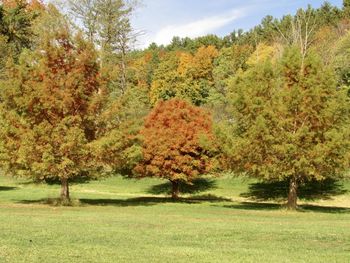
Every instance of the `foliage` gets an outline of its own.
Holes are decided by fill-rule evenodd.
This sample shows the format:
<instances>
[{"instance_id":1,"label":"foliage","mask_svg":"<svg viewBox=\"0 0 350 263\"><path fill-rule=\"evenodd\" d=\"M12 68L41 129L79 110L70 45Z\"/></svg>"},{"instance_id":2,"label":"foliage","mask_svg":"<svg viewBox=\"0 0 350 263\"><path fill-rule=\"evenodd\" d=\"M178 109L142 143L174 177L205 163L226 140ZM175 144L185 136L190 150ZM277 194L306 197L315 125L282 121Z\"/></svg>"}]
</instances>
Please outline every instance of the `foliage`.
<instances>
[{"instance_id":1,"label":"foliage","mask_svg":"<svg viewBox=\"0 0 350 263\"><path fill-rule=\"evenodd\" d=\"M109 103L105 105L104 109L97 123L98 125L96 140L90 144L95 161L104 168L102 172L113 173L117 172L129 176L133 176L132 171L136 164L140 161L141 155L140 137L139 133L143 125L143 118L148 114L149 110L148 96L145 89L138 87L134 87L127 90L124 95L116 99L112 99Z\"/></svg>"},{"instance_id":2,"label":"foliage","mask_svg":"<svg viewBox=\"0 0 350 263\"><path fill-rule=\"evenodd\" d=\"M216 48L216 49L220 49L224 46L224 41L219 37L215 35L210 34L210 35L203 36L192 39L188 37L182 38L175 36L172 40L170 44L166 46L166 50L171 51L177 51L179 50L187 52L193 53L201 47L204 46L212 46Z\"/></svg>"},{"instance_id":3,"label":"foliage","mask_svg":"<svg viewBox=\"0 0 350 263\"><path fill-rule=\"evenodd\" d=\"M144 127L141 132L143 139L142 149L143 155L143 159L135 170L143 176L154 176L168 179L176 184L180 181L186 182L190 182L196 177L213 169L214 165L213 157L214 137L212 131L212 123L209 115L201 109L191 105L184 101L177 99L159 102L146 119ZM173 196L177 197L178 193L173 192ZM175 192L179 189L173 189Z\"/></svg>"},{"instance_id":4,"label":"foliage","mask_svg":"<svg viewBox=\"0 0 350 263\"><path fill-rule=\"evenodd\" d=\"M262 43L258 45L252 55L247 59L246 64L251 67L261 63L263 63L267 60L269 60L273 58L276 52L276 47L270 46Z\"/></svg>"},{"instance_id":5,"label":"foliage","mask_svg":"<svg viewBox=\"0 0 350 263\"><path fill-rule=\"evenodd\" d=\"M150 100L153 105L156 104L159 99L167 100L172 98L176 96L178 90L180 90L179 86L180 82L178 80L180 77L177 70L179 63L179 57L181 53L176 53L172 52L164 55L161 59L158 66L155 71L153 77L150 93Z\"/></svg>"},{"instance_id":6,"label":"foliage","mask_svg":"<svg viewBox=\"0 0 350 263\"><path fill-rule=\"evenodd\" d=\"M350 87L350 65L349 61L350 57L350 33L347 33L338 41L333 53L334 58L333 59L334 61L334 65L336 69L340 84L346 86L346 87Z\"/></svg>"},{"instance_id":7,"label":"foliage","mask_svg":"<svg viewBox=\"0 0 350 263\"><path fill-rule=\"evenodd\" d=\"M34 47L40 46L44 38L53 37L61 30L70 28L70 24L64 14L60 13L56 6L52 4L48 4L40 13L40 18L36 19L32 24L31 29L34 35L32 39Z\"/></svg>"},{"instance_id":8,"label":"foliage","mask_svg":"<svg viewBox=\"0 0 350 263\"><path fill-rule=\"evenodd\" d=\"M245 71L247 68L247 60L251 55L253 51L252 46L246 45L233 45L233 46L221 49L215 61L215 67L213 71L216 89L222 93L226 92L229 79L234 77L239 71Z\"/></svg>"},{"instance_id":9,"label":"foliage","mask_svg":"<svg viewBox=\"0 0 350 263\"><path fill-rule=\"evenodd\" d=\"M348 167L349 137L348 129L349 121L349 106L344 89L337 89L333 71L322 64L319 58L313 54L308 55L303 66L301 53L296 47L286 49L282 58L279 62L280 68L268 61L254 67L237 77L235 84L232 88L233 96L233 107L232 116L236 124L232 162L234 168L267 180L289 180L291 184L290 191L295 191L295 196L289 194L288 206L295 208L296 200L290 200L290 198L296 198L297 184L311 179L322 180L328 177L335 177L343 172ZM295 184L294 190L291 185Z\"/></svg>"},{"instance_id":10,"label":"foliage","mask_svg":"<svg viewBox=\"0 0 350 263\"><path fill-rule=\"evenodd\" d=\"M93 166L88 144L95 136L95 129L94 124L101 106L102 97L98 76L99 69L96 60L96 55L91 45L84 41L79 35L72 38L68 31L57 32L54 38L47 38L36 51L23 53L18 66L9 65L7 79L1 83L2 90L1 99L1 116L4 123L1 130L1 138L5 147L4 152L6 157L2 161L10 172L21 174L43 180L49 178L56 178L61 180L62 184L66 189L62 194L62 198L69 198L68 185L68 180L84 175L88 175Z\"/></svg>"},{"instance_id":11,"label":"foliage","mask_svg":"<svg viewBox=\"0 0 350 263\"><path fill-rule=\"evenodd\" d=\"M203 47L199 48L194 55L187 52L173 52L166 54L159 64L157 69L155 70L150 92L151 103L154 104L160 99L165 100L175 97L189 100L196 105L204 104L209 94L209 91L214 84L213 73L214 63L214 59L218 56L218 52L216 48L212 46Z\"/></svg>"},{"instance_id":12,"label":"foliage","mask_svg":"<svg viewBox=\"0 0 350 263\"><path fill-rule=\"evenodd\" d=\"M31 1L28 3L22 0L18 1L9 0L11 1L4 1L2 5L0 5L0 36L5 37L8 47L11 51L13 58L18 58L23 48L32 48L32 42L33 34L31 26L34 21L38 16L40 12L42 7L38 1Z\"/></svg>"},{"instance_id":13,"label":"foliage","mask_svg":"<svg viewBox=\"0 0 350 263\"><path fill-rule=\"evenodd\" d=\"M132 44L135 40L135 36L130 21L130 16L134 6L128 2L123 0L68 0L68 6L72 20L76 22L78 28L80 26L90 42L94 43L99 49L101 64L103 71L109 79L110 85L114 90L118 90L121 94L127 90L127 79L128 53Z\"/></svg>"}]
</instances>

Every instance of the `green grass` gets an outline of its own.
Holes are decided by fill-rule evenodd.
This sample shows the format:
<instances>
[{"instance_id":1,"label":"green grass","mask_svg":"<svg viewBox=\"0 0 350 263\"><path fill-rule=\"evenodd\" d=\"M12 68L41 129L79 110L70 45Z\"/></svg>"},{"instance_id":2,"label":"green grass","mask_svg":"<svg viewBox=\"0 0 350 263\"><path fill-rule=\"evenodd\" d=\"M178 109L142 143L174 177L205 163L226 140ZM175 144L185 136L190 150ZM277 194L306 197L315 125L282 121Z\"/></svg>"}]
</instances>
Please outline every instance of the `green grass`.
<instances>
[{"instance_id":1,"label":"green grass","mask_svg":"<svg viewBox=\"0 0 350 263\"><path fill-rule=\"evenodd\" d=\"M350 182L335 184L330 188L317 188L312 195L306 194L312 190L307 188L300 203L302 208L296 212L288 212L280 205L282 201L280 191L276 185L263 185L264 191L257 194L261 185L251 180L227 177L200 181L190 189L182 189L186 192L180 202L173 202L166 196L167 186L164 181L154 179L128 180L118 177L71 186L71 192L75 206L69 207L54 206L46 204L46 199L58 197L59 186L55 185L33 184L29 182L0 176L0 262L350 262Z\"/></svg>"}]
</instances>

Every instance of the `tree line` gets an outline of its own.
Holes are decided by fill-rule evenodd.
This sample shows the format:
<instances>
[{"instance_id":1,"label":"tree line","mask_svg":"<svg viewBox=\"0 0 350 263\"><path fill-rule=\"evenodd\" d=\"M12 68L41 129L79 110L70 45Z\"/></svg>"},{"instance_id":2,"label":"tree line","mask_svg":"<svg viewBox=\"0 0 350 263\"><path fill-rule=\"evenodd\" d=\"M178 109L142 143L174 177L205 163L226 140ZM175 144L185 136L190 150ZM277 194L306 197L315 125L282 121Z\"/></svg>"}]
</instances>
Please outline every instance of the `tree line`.
<instances>
[{"instance_id":1,"label":"tree line","mask_svg":"<svg viewBox=\"0 0 350 263\"><path fill-rule=\"evenodd\" d=\"M171 180L173 198L179 197L179 183L190 183L201 174L231 171L269 181L289 181L287 207L296 209L298 186L311 181L322 181L328 178L337 179L348 175L350 155L349 124L350 46L350 1L344 0L342 9L327 3L316 9L309 7L278 19L266 15L260 24L248 31L238 30L224 37L209 35L193 39L174 37L171 44L158 46L154 43L142 50L133 48L139 33L132 28L130 17L139 4L134 1L112 0L79 0L59 1L55 4L46 4L38 0L1 0L0 5L0 161L2 170L10 174L29 177L36 181L60 180L61 186L61 198L63 202L69 201L69 181L96 178L116 173L134 177L155 176Z\"/></svg>"}]
</instances>

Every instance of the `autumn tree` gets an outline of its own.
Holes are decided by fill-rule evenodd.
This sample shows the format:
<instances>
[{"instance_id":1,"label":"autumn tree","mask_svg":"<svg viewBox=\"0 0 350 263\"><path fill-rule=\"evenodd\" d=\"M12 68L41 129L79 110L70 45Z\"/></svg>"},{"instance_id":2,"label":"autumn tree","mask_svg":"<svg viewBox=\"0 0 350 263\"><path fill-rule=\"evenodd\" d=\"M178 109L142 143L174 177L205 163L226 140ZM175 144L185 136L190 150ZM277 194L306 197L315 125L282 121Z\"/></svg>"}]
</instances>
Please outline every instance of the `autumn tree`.
<instances>
[{"instance_id":1,"label":"autumn tree","mask_svg":"<svg viewBox=\"0 0 350 263\"><path fill-rule=\"evenodd\" d=\"M95 120L98 116L103 94L98 77L99 69L93 47L79 36L72 37L67 27L58 32L48 36L34 52L27 51L22 54L19 65L8 64L6 80L0 83L2 89L1 98L1 118L2 125L0 134L2 143L1 152L1 162L9 172L35 178L37 180L58 179L61 183L61 201L69 201L69 181L75 178L83 176L90 177L93 164L88 144L95 139Z\"/></svg>"},{"instance_id":2,"label":"autumn tree","mask_svg":"<svg viewBox=\"0 0 350 263\"><path fill-rule=\"evenodd\" d=\"M153 105L155 105L159 99L166 100L170 99L176 96L177 92L180 88L179 87L180 83L178 80L180 77L177 71L179 64L179 60L181 53L173 52L169 52L161 56L158 66L155 70L153 76L150 92L150 100Z\"/></svg>"},{"instance_id":3,"label":"autumn tree","mask_svg":"<svg viewBox=\"0 0 350 263\"><path fill-rule=\"evenodd\" d=\"M291 47L286 49L282 58L274 62L268 59L251 68L237 78L232 88L233 95L233 111L232 118L235 124L235 135L231 144L231 163L235 169L265 180L274 181L289 181L288 208L295 209L297 205L297 191L299 185L311 180L321 181L328 177L335 178L343 173L348 166L349 156L349 106L345 90L337 87L334 73L332 69L323 65L320 59L311 52L305 56L298 47Z\"/></svg>"},{"instance_id":4,"label":"autumn tree","mask_svg":"<svg viewBox=\"0 0 350 263\"><path fill-rule=\"evenodd\" d=\"M198 106L204 104L209 94L210 89L214 86L213 70L214 68L214 61L218 54L217 49L213 46L202 46L196 51L194 55L188 52L170 52L166 54L160 62L157 69L155 70L150 92L151 103L155 104L159 100L166 100L174 97L186 99Z\"/></svg>"},{"instance_id":5,"label":"autumn tree","mask_svg":"<svg viewBox=\"0 0 350 263\"><path fill-rule=\"evenodd\" d=\"M180 88L177 92L177 96L181 98L188 99L193 103L198 106L204 104L209 96L210 91L214 86L214 79L213 75L214 61L218 54L218 50L213 46L202 46L192 55L187 53L180 55L180 62L177 71L179 74L181 79L181 83L179 85Z\"/></svg>"},{"instance_id":6,"label":"autumn tree","mask_svg":"<svg viewBox=\"0 0 350 263\"><path fill-rule=\"evenodd\" d=\"M172 99L167 101L160 101L146 119L144 127L141 132L143 139L143 159L134 170L142 176L153 176L167 179L171 181L172 185L172 198L178 198L179 194L179 186L180 182L189 183L198 176L208 172L214 167L213 152L214 137L212 131L212 123L210 115L200 108L193 106L186 102L178 99Z\"/></svg>"},{"instance_id":7,"label":"autumn tree","mask_svg":"<svg viewBox=\"0 0 350 263\"><path fill-rule=\"evenodd\" d=\"M150 89L153 77L154 70L156 69L159 62L159 53L155 50L148 50L139 53L133 57L129 67L130 69L131 76L129 79L133 86L137 86L141 88Z\"/></svg>"}]
</instances>

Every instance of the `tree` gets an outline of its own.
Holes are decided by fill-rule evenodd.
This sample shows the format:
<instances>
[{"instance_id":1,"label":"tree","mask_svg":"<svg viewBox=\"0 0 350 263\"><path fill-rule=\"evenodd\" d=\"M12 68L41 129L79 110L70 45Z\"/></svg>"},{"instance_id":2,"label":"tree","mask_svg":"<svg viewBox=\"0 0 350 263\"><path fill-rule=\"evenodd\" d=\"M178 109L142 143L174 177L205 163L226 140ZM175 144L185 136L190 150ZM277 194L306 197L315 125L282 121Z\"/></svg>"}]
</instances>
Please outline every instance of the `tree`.
<instances>
[{"instance_id":1,"label":"tree","mask_svg":"<svg viewBox=\"0 0 350 263\"><path fill-rule=\"evenodd\" d=\"M90 177L93 164L89 147L89 143L95 139L95 121L98 116L103 97L98 77L99 69L93 47L79 36L72 37L67 29L62 29L54 35L49 35L34 52L27 51L22 54L19 65L8 65L6 80L0 83L2 88L1 99L1 118L2 126L0 133L2 143L1 160L9 172L31 177L40 180L55 179L61 181L61 200L65 202L69 200L69 181L75 178L83 176Z\"/></svg>"},{"instance_id":2,"label":"tree","mask_svg":"<svg viewBox=\"0 0 350 263\"><path fill-rule=\"evenodd\" d=\"M350 16L350 0L343 0L343 15L345 18L349 18Z\"/></svg>"},{"instance_id":3,"label":"tree","mask_svg":"<svg viewBox=\"0 0 350 263\"><path fill-rule=\"evenodd\" d=\"M101 65L107 68L107 71L115 71L114 66L118 65L118 74L115 75L116 80L111 80L118 84L113 88L118 88L122 94L126 91L127 85L127 56L131 46L135 40L136 35L132 28L130 21L130 16L137 3L135 2L128 2L121 0L69 0L68 5L72 18L76 21L78 26L82 26L83 30L91 42L95 43L96 46L100 48L100 57Z\"/></svg>"},{"instance_id":4,"label":"tree","mask_svg":"<svg viewBox=\"0 0 350 263\"><path fill-rule=\"evenodd\" d=\"M350 65L349 61L350 57L350 33L347 33L347 34L338 40L335 46L335 49L333 46L333 54L332 52L335 67L338 75L339 83L341 85L347 86L349 89L350 85Z\"/></svg>"},{"instance_id":5,"label":"tree","mask_svg":"<svg viewBox=\"0 0 350 263\"><path fill-rule=\"evenodd\" d=\"M340 20L342 18L342 14L341 9L340 9L336 6L332 6L328 1L324 2L320 8L316 9L317 23L319 27L328 26L333 26L337 24Z\"/></svg>"},{"instance_id":6,"label":"tree","mask_svg":"<svg viewBox=\"0 0 350 263\"><path fill-rule=\"evenodd\" d=\"M206 103L210 91L214 86L213 70L214 66L214 61L218 54L217 49L213 46L202 46L197 50L193 56L187 53L181 55L179 65L177 71L180 76L179 90L177 92L177 97L185 99L189 99L192 103L198 106Z\"/></svg>"},{"instance_id":7,"label":"tree","mask_svg":"<svg viewBox=\"0 0 350 263\"><path fill-rule=\"evenodd\" d=\"M133 176L133 170L135 166L139 161L141 157L140 137L139 133L143 126L143 119L149 112L150 105L149 105L147 89L137 86L128 89L126 93L118 99L110 98L108 103L106 103L96 124L98 128L96 132L96 140L90 143L96 166L102 167L105 174L113 174L118 173L128 177Z\"/></svg>"},{"instance_id":8,"label":"tree","mask_svg":"<svg viewBox=\"0 0 350 263\"><path fill-rule=\"evenodd\" d=\"M96 36L98 28L98 0L68 0L67 2L69 9L69 13L75 21L79 24L83 31L87 36L91 43L95 43L96 39Z\"/></svg>"},{"instance_id":9,"label":"tree","mask_svg":"<svg viewBox=\"0 0 350 263\"><path fill-rule=\"evenodd\" d=\"M156 69L159 62L159 53L155 50L151 50L149 51L144 51L133 57L130 67L129 67L132 74L131 82L135 86L141 87L146 89L149 90L151 86L153 75L154 70Z\"/></svg>"},{"instance_id":10,"label":"tree","mask_svg":"<svg viewBox=\"0 0 350 263\"><path fill-rule=\"evenodd\" d=\"M67 19L65 15L61 13L55 5L50 3L47 5L42 7L38 6L36 8L37 12L41 15L32 22L31 29L33 33L32 43L33 41L32 49L36 48L42 44L43 40L47 39L49 35L50 36L54 37L55 34L64 28L70 28L71 26L70 22Z\"/></svg>"},{"instance_id":11,"label":"tree","mask_svg":"<svg viewBox=\"0 0 350 263\"><path fill-rule=\"evenodd\" d=\"M17 60L21 52L25 48L31 48L34 36L32 30L32 24L39 14L39 11L37 7L39 4L38 2L33 0L28 2L23 0L16 1L12 0L10 1L3 1L2 6L0 3L0 37L6 40L7 48L8 52L10 52L12 58Z\"/></svg>"},{"instance_id":12,"label":"tree","mask_svg":"<svg viewBox=\"0 0 350 263\"><path fill-rule=\"evenodd\" d=\"M228 79L234 77L236 73L240 70L247 70L247 61L253 52L252 46L246 45L234 45L230 47L225 47L221 49L217 58L215 61L215 67L213 71L216 89L223 93L227 90Z\"/></svg>"},{"instance_id":13,"label":"tree","mask_svg":"<svg viewBox=\"0 0 350 263\"><path fill-rule=\"evenodd\" d=\"M235 77L240 72L246 70L248 66L246 62L251 55L253 51L252 46L244 45L236 45L236 44L230 47L225 47L220 50L219 54L215 60L214 67L212 72L214 81L214 85L210 89L208 98L206 104L207 108L208 106L213 114L214 121L217 121L227 119L227 115L228 95L227 97L229 84Z\"/></svg>"},{"instance_id":14,"label":"tree","mask_svg":"<svg viewBox=\"0 0 350 263\"><path fill-rule=\"evenodd\" d=\"M187 52L170 52L166 54L160 62L157 69L155 70L150 92L150 98L153 105L160 99L166 100L175 97L189 100L194 104L198 106L204 104L209 94L209 90L214 86L213 72L214 64L214 60L217 56L218 52L216 48L212 46L203 47L202 45L193 55Z\"/></svg>"},{"instance_id":15,"label":"tree","mask_svg":"<svg viewBox=\"0 0 350 263\"><path fill-rule=\"evenodd\" d=\"M249 66L253 66L257 64L267 60L268 59L273 58L273 57L276 53L278 47L276 45L275 47L260 43L261 44L257 45L256 49L251 56L247 59L246 64Z\"/></svg>"},{"instance_id":16,"label":"tree","mask_svg":"<svg viewBox=\"0 0 350 263\"><path fill-rule=\"evenodd\" d=\"M336 46L340 39L342 34L336 31L334 27L326 26L321 28L316 32L315 37L315 43L312 48L323 60L325 64L329 65L329 64L333 63L335 56L334 51L336 50Z\"/></svg>"},{"instance_id":17,"label":"tree","mask_svg":"<svg viewBox=\"0 0 350 263\"><path fill-rule=\"evenodd\" d=\"M262 62L239 76L232 87L233 97L233 113L232 117L235 123L235 136L233 140L230 159L234 169L265 180L276 181L289 180L289 189L287 207L294 210L297 205L297 193L298 185L310 180L323 180L328 177L334 178L342 174L349 165L349 105L345 90L337 87L334 72L328 67L324 66L319 58L311 52L304 57L300 50L296 47L286 48L282 58L278 61L273 63L269 60Z\"/></svg>"},{"instance_id":18,"label":"tree","mask_svg":"<svg viewBox=\"0 0 350 263\"><path fill-rule=\"evenodd\" d=\"M214 166L212 151L214 141L214 137L212 131L212 122L209 114L204 111L200 108L193 106L186 102L178 99L172 99L168 101L160 101L146 119L144 128L141 132L143 139L143 159L135 169L135 171L143 176L154 176L170 180L172 184L172 198L178 198L179 194L179 183L183 182L187 183L191 181L201 174L209 172Z\"/></svg>"},{"instance_id":19,"label":"tree","mask_svg":"<svg viewBox=\"0 0 350 263\"><path fill-rule=\"evenodd\" d=\"M309 5L307 9L299 9L296 14L292 19L288 18L287 21L289 25L286 32L282 32L282 31L277 24L277 27L286 45L298 47L302 56L302 63L303 63L311 45L315 42L315 33L319 26L318 22L318 18L315 10Z\"/></svg>"},{"instance_id":20,"label":"tree","mask_svg":"<svg viewBox=\"0 0 350 263\"><path fill-rule=\"evenodd\" d=\"M180 60L180 56L182 53L173 52L169 52L164 55L161 58L157 68L155 70L153 76L153 80L151 85L150 94L150 101L154 106L160 99L165 100L171 99L176 96L178 90L180 89L179 86L182 83L179 80L180 77L177 70L179 65Z\"/></svg>"}]
</instances>

